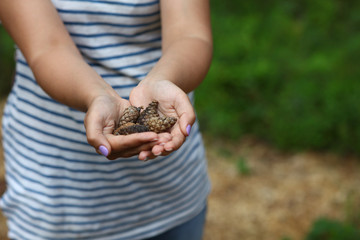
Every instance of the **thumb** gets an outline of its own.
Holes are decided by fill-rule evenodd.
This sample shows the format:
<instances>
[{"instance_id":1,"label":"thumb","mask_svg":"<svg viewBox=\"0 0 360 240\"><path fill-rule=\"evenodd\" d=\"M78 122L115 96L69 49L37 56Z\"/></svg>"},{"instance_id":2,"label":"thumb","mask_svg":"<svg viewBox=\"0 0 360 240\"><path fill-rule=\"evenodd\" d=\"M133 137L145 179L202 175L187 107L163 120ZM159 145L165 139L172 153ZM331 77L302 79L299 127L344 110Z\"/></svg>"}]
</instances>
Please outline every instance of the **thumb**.
<instances>
[{"instance_id":1,"label":"thumb","mask_svg":"<svg viewBox=\"0 0 360 240\"><path fill-rule=\"evenodd\" d=\"M177 102L176 103L176 109L175 109L179 118L179 124L181 131L182 132L184 136L189 136L191 129L191 128L195 121L196 117L193 107L187 95L184 93L185 94L181 94Z\"/></svg>"},{"instance_id":2,"label":"thumb","mask_svg":"<svg viewBox=\"0 0 360 240\"><path fill-rule=\"evenodd\" d=\"M96 152L102 155L107 156L111 153L111 146L107 139L105 135L106 129L114 129L110 127L108 127L104 128L102 121L96 120L89 120L95 118L87 118L87 122L86 120L85 123L86 135L88 143L93 146L96 150Z\"/></svg>"}]
</instances>

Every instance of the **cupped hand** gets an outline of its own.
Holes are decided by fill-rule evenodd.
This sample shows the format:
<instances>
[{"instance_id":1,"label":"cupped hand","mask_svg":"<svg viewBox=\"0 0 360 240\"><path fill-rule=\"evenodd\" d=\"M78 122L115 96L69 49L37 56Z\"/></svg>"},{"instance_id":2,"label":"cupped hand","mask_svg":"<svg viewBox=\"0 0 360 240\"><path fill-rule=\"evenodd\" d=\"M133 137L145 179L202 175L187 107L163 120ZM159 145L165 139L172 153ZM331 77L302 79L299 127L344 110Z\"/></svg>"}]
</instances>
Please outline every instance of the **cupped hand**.
<instances>
[{"instance_id":1,"label":"cupped hand","mask_svg":"<svg viewBox=\"0 0 360 240\"><path fill-rule=\"evenodd\" d=\"M171 137L170 135L159 135L153 132L138 133L124 136L120 135L116 136L112 134L117 124L125 109L130 106L130 102L118 96L104 95L95 98L91 103L85 116L84 123L88 142L95 148L98 153L103 155L111 160L122 157L129 157L137 155L143 151L149 151L156 145L169 141Z\"/></svg>"},{"instance_id":2,"label":"cupped hand","mask_svg":"<svg viewBox=\"0 0 360 240\"><path fill-rule=\"evenodd\" d=\"M147 106L151 101L155 100L159 102L159 113L171 117L175 117L178 119L176 124L172 128L170 132L171 136L171 140L154 145L150 151L143 150L139 155L139 159L152 158L161 155L167 155L181 147L189 133L190 133L191 127L195 120L195 113L192 105L186 93L172 82L167 80L159 80L155 81L147 80L142 80L139 85L132 90L129 101L134 106Z\"/></svg>"}]
</instances>

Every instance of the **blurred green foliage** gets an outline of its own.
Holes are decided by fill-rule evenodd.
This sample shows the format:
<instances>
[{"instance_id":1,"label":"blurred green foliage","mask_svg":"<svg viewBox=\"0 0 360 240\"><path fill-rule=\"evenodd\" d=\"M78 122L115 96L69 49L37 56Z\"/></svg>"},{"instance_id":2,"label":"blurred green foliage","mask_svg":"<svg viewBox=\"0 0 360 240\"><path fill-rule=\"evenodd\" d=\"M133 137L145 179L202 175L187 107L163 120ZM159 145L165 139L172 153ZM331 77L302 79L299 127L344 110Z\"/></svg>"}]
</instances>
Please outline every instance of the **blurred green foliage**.
<instances>
[{"instance_id":1,"label":"blurred green foliage","mask_svg":"<svg viewBox=\"0 0 360 240\"><path fill-rule=\"evenodd\" d=\"M241 156L242 157L239 157L236 161L236 168L238 173L243 176L247 176L251 174L251 170L249 166L248 162L245 158Z\"/></svg>"},{"instance_id":2,"label":"blurred green foliage","mask_svg":"<svg viewBox=\"0 0 360 240\"><path fill-rule=\"evenodd\" d=\"M13 76L14 74L14 52L15 50L14 45L12 40L1 25L0 26L0 96L4 96L7 95L10 90Z\"/></svg>"},{"instance_id":3,"label":"blurred green foliage","mask_svg":"<svg viewBox=\"0 0 360 240\"><path fill-rule=\"evenodd\" d=\"M353 189L349 191L346 196L345 209L345 221L349 224L353 225L354 226L359 226L359 230L360 228L360 191L357 190L357 189Z\"/></svg>"},{"instance_id":4,"label":"blurred green foliage","mask_svg":"<svg viewBox=\"0 0 360 240\"><path fill-rule=\"evenodd\" d=\"M196 92L196 105L201 126L206 132L213 136L237 139L246 134L251 134L268 141L283 149L293 150L310 149L331 149L347 152L360 153L360 69L360 1L326 0L278 1L228 1L212 0L212 20L214 40L214 54L213 63L206 79Z\"/></svg>"},{"instance_id":5,"label":"blurred green foliage","mask_svg":"<svg viewBox=\"0 0 360 240\"><path fill-rule=\"evenodd\" d=\"M360 238L360 230L349 224L337 221L324 218L321 218L316 221L313 224L308 234L305 239L308 240L359 240Z\"/></svg>"}]
</instances>

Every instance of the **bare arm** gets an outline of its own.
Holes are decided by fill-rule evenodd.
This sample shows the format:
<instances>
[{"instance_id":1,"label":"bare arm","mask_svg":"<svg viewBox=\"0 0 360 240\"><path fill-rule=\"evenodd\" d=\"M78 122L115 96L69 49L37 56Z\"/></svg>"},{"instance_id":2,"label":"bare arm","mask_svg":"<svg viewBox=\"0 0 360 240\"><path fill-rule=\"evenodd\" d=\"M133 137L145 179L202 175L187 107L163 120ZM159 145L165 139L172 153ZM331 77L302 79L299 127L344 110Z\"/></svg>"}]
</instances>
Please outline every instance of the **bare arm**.
<instances>
[{"instance_id":1,"label":"bare arm","mask_svg":"<svg viewBox=\"0 0 360 240\"><path fill-rule=\"evenodd\" d=\"M67 105L80 110L86 111L92 100L99 95L108 94L116 96L111 87L96 74L83 60L81 55L70 37L50 0L33 0L29 1L17 0L0 0L0 18L8 32L22 51L40 86L53 98Z\"/></svg>"},{"instance_id":2,"label":"bare arm","mask_svg":"<svg viewBox=\"0 0 360 240\"><path fill-rule=\"evenodd\" d=\"M209 68L212 56L212 40L210 20L209 0L174 0L172 1L161 1L162 32L163 44L163 55L160 60L148 75L144 82L149 81L168 80L174 83L187 93L195 89L203 80Z\"/></svg>"}]
</instances>

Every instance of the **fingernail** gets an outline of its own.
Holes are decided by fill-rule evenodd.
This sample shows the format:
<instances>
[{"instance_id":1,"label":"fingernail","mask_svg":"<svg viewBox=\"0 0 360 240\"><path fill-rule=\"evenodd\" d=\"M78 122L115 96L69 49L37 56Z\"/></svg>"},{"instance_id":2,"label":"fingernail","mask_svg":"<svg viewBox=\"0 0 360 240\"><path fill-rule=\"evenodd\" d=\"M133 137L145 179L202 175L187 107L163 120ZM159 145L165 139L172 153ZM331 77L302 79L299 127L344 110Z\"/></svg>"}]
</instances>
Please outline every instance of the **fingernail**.
<instances>
[{"instance_id":1,"label":"fingernail","mask_svg":"<svg viewBox=\"0 0 360 240\"><path fill-rule=\"evenodd\" d=\"M161 152L154 154L155 156L159 156L163 153Z\"/></svg>"},{"instance_id":2,"label":"fingernail","mask_svg":"<svg viewBox=\"0 0 360 240\"><path fill-rule=\"evenodd\" d=\"M102 155L107 156L108 156L109 152L107 148L105 146L101 145L99 148L99 152L100 151Z\"/></svg>"},{"instance_id":3,"label":"fingernail","mask_svg":"<svg viewBox=\"0 0 360 240\"><path fill-rule=\"evenodd\" d=\"M186 128L187 133L189 136L191 129L191 125L188 125Z\"/></svg>"},{"instance_id":4,"label":"fingernail","mask_svg":"<svg viewBox=\"0 0 360 240\"><path fill-rule=\"evenodd\" d=\"M169 149L164 149L169 152L173 150L172 148L167 148Z\"/></svg>"}]
</instances>

